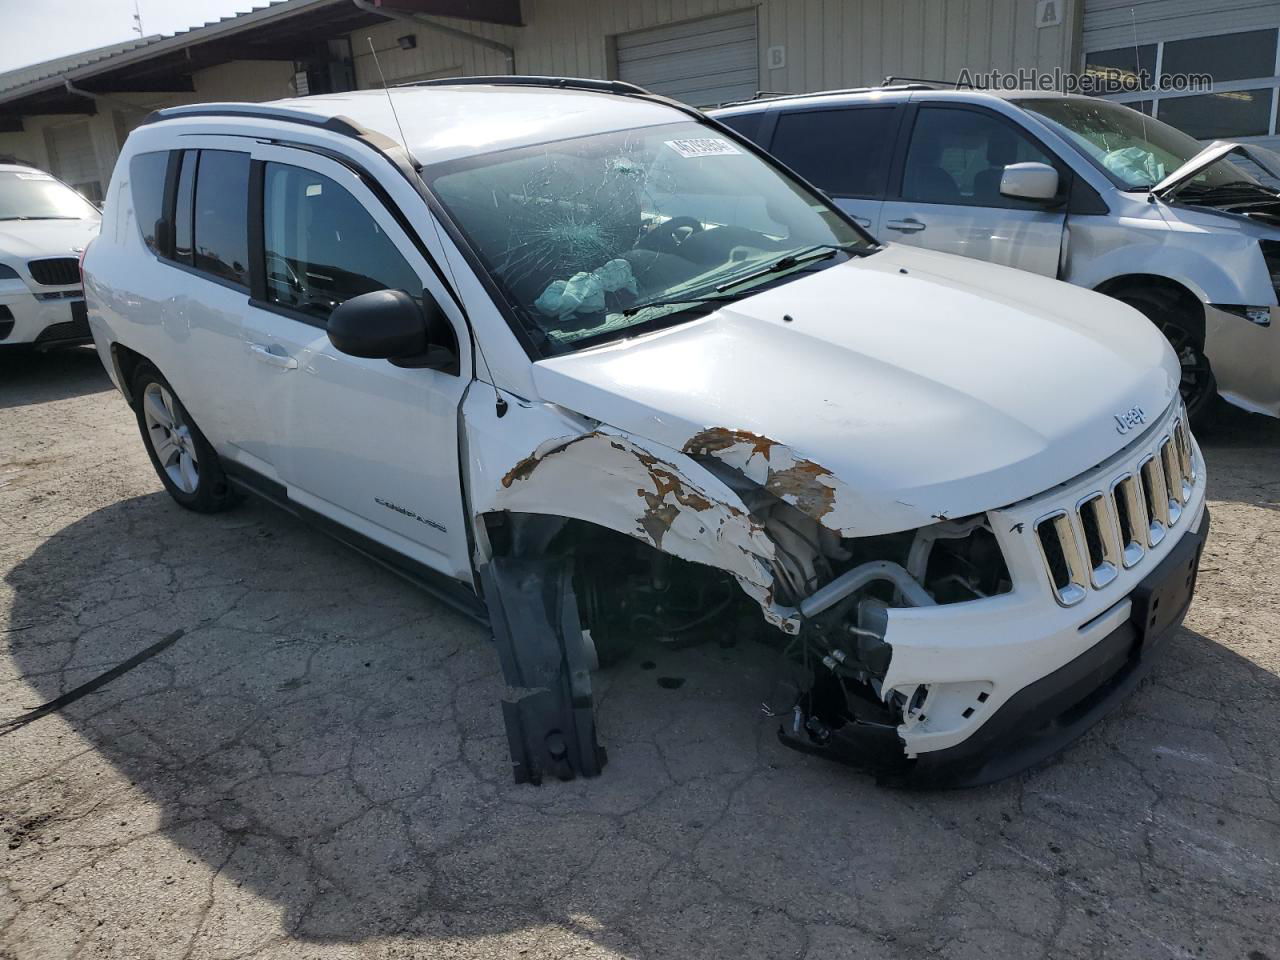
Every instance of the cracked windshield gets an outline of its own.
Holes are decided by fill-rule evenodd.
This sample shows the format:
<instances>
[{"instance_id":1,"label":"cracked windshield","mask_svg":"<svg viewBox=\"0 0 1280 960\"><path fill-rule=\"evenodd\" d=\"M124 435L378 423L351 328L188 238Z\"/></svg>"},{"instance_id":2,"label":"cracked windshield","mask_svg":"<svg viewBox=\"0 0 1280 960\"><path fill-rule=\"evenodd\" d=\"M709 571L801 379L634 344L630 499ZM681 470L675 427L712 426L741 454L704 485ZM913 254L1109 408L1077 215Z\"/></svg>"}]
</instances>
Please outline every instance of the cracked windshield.
<instances>
[{"instance_id":1,"label":"cracked windshield","mask_svg":"<svg viewBox=\"0 0 1280 960\"><path fill-rule=\"evenodd\" d=\"M543 355L551 355L687 319L785 277L825 267L876 249L874 243L813 194L717 131L693 121L600 134L483 155L426 168L424 176L498 281Z\"/></svg>"},{"instance_id":2,"label":"cracked windshield","mask_svg":"<svg viewBox=\"0 0 1280 960\"><path fill-rule=\"evenodd\" d=\"M1038 115L1096 165L1103 168L1122 189L1148 190L1202 151L1205 145L1167 124L1123 107L1091 98L1054 99L1030 98L1014 102ZM1242 167L1242 161L1217 160L1191 179L1186 195L1208 194L1216 190L1261 191L1269 198L1275 195Z\"/></svg>"}]
</instances>

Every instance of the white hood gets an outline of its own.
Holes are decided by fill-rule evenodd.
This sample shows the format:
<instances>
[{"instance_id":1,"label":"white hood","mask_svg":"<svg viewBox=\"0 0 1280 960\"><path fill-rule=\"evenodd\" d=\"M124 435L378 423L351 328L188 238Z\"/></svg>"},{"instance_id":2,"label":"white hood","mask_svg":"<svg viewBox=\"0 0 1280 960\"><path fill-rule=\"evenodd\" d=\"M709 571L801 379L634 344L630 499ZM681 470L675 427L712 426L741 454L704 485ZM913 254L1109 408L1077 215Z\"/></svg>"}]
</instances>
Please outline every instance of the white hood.
<instances>
[{"instance_id":1,"label":"white hood","mask_svg":"<svg viewBox=\"0 0 1280 960\"><path fill-rule=\"evenodd\" d=\"M78 256L85 246L99 232L100 218L95 217L83 219L35 220L0 220L0 261L9 262L49 257Z\"/></svg>"},{"instance_id":2,"label":"white hood","mask_svg":"<svg viewBox=\"0 0 1280 960\"><path fill-rule=\"evenodd\" d=\"M717 428L746 431L767 438L820 465L847 487L854 507L839 524L846 535L869 535L925 525L940 517L958 517L1005 505L1043 491L1101 462L1134 437L1119 432L1116 416L1140 406L1149 422L1176 397L1180 373L1176 356L1148 320L1117 301L1060 282L981 262L893 244L882 252L794 280L689 323L622 343L541 361L533 369L540 396L594 419L680 450L696 433Z\"/></svg>"}]
</instances>

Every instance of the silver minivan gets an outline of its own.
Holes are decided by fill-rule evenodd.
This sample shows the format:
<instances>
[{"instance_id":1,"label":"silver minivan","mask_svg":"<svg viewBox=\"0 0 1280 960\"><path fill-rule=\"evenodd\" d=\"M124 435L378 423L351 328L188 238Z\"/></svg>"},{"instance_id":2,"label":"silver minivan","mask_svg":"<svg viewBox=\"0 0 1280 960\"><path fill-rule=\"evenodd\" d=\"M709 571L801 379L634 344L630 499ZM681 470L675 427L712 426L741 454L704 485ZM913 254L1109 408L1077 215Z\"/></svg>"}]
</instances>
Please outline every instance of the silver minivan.
<instances>
[{"instance_id":1,"label":"silver minivan","mask_svg":"<svg viewBox=\"0 0 1280 960\"><path fill-rule=\"evenodd\" d=\"M761 145L818 187L878 238L1009 265L1103 292L1130 304L1156 323L1175 347L1183 367L1182 392L1192 416L1203 415L1215 392L1242 409L1280 417L1280 348L1276 286L1280 279L1280 191L1270 184L1280 173L1280 157L1255 145L1217 142L1207 147L1167 124L1115 103L1088 97L1024 91L942 90L912 84L860 90L758 100L712 112L713 117Z\"/></svg>"}]
</instances>

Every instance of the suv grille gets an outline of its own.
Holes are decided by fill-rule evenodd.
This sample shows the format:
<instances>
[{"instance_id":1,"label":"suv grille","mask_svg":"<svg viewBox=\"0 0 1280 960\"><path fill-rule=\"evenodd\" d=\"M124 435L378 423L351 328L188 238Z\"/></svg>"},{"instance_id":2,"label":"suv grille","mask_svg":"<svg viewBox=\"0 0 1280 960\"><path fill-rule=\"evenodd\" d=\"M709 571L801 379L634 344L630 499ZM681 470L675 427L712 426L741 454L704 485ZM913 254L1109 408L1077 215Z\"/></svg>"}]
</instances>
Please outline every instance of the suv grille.
<instances>
[{"instance_id":1,"label":"suv grille","mask_svg":"<svg viewBox=\"0 0 1280 960\"><path fill-rule=\"evenodd\" d=\"M80 283L79 264L78 258L72 257L64 257L28 261L28 267L34 280L38 283L44 285L63 285L76 284Z\"/></svg>"},{"instance_id":2,"label":"suv grille","mask_svg":"<svg viewBox=\"0 0 1280 960\"><path fill-rule=\"evenodd\" d=\"M1162 542L1168 531L1180 521L1197 479L1189 430L1184 413L1175 419L1168 432L1158 435L1134 472L1126 471L1117 476L1098 478L1105 486L1082 497L1073 508L1055 510L1036 521L1035 530L1046 569L1058 603L1069 607L1083 600L1090 590L1104 589L1118 577L1120 570L1139 566L1149 550Z\"/></svg>"}]
</instances>

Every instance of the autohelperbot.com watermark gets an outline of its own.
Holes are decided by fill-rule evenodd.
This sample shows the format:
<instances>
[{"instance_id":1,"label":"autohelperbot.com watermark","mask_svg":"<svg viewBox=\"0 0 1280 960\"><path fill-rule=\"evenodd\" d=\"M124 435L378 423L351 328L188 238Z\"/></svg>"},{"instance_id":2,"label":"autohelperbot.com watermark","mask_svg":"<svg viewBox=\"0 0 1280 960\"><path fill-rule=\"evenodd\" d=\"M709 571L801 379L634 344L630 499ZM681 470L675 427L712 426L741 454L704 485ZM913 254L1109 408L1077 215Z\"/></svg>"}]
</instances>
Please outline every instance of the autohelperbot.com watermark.
<instances>
[{"instance_id":1,"label":"autohelperbot.com watermark","mask_svg":"<svg viewBox=\"0 0 1280 960\"><path fill-rule=\"evenodd\" d=\"M1161 73L1158 77L1144 68L1132 69L1093 66L1080 73L1060 69L1044 70L1024 68L1009 72L996 70L977 72L962 68L956 82L957 89L1008 91L1027 90L1092 95L1109 95L1158 91L1162 92L1205 93L1212 92L1213 80L1211 74L1191 73Z\"/></svg>"}]
</instances>

